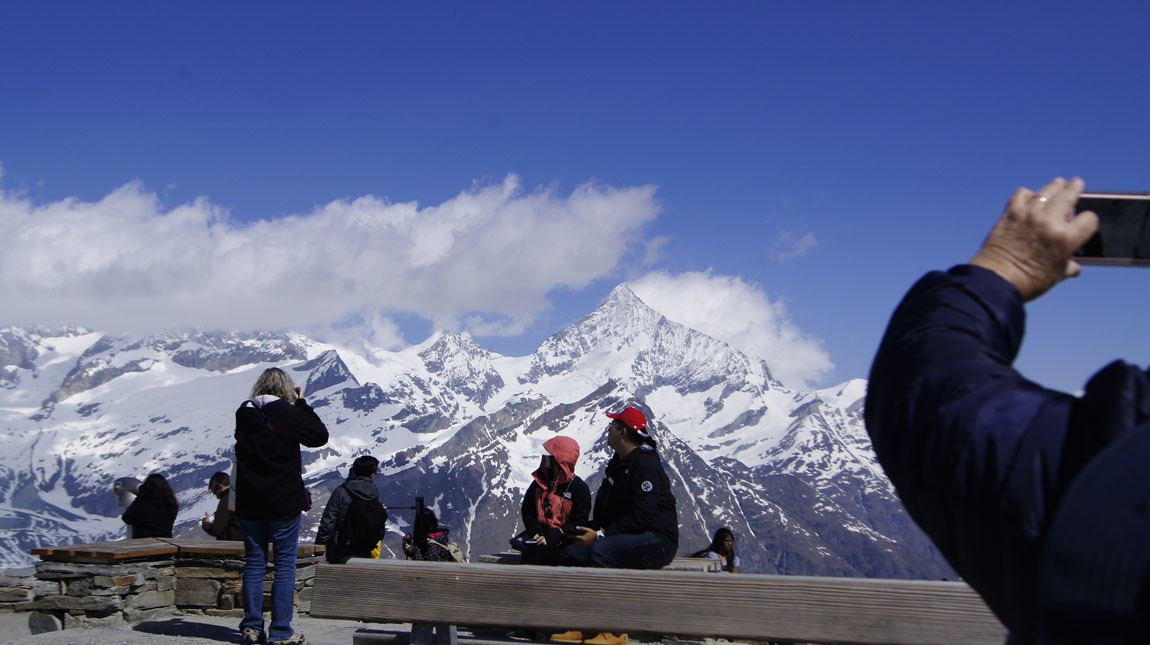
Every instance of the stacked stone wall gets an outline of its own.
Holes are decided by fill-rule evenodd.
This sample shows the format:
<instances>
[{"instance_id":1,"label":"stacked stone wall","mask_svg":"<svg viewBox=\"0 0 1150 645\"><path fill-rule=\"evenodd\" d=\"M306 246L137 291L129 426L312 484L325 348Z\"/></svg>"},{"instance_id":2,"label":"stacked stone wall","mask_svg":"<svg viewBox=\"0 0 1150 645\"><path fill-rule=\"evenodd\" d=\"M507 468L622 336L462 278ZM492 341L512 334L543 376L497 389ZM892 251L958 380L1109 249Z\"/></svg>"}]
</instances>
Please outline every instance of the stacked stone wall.
<instances>
[{"instance_id":1,"label":"stacked stone wall","mask_svg":"<svg viewBox=\"0 0 1150 645\"><path fill-rule=\"evenodd\" d=\"M12 613L19 610L15 606L32 600L34 596L35 576L35 570L32 566L24 569L10 569L0 570L0 613Z\"/></svg>"},{"instance_id":2,"label":"stacked stone wall","mask_svg":"<svg viewBox=\"0 0 1150 645\"><path fill-rule=\"evenodd\" d=\"M44 561L37 563L35 569L11 570L0 573L0 612L29 612L29 625L33 633L75 628L114 625L182 614L203 614L241 618L243 611L242 584L243 560L196 557L169 557L161 559L108 564L78 562ZM297 563L295 604L297 613L309 611L318 556L299 556ZM264 584L264 610L269 609L273 571L270 562Z\"/></svg>"}]
</instances>

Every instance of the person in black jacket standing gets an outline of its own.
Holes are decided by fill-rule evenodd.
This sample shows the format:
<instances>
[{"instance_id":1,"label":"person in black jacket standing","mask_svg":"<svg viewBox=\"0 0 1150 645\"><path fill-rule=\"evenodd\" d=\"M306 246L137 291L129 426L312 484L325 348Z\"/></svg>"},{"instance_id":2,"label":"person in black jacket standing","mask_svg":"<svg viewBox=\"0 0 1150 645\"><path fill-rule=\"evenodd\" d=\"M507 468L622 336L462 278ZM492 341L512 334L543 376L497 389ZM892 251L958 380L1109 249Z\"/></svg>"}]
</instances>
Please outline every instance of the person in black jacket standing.
<instances>
[{"instance_id":1,"label":"person in black jacket standing","mask_svg":"<svg viewBox=\"0 0 1150 645\"><path fill-rule=\"evenodd\" d=\"M326 545L325 556L329 563L344 564L352 557L361 558L371 558L376 544L382 541L387 517L386 508L379 502L379 494L374 482L378 470L379 460L369 455L357 457L353 463L347 480L333 490L325 507L315 540L316 544ZM361 521L363 518L349 517L353 504L365 503L374 507L373 521L377 523L375 530L368 526L354 527L349 525L349 521ZM371 543L355 544L353 538L361 533L375 533L370 536Z\"/></svg>"},{"instance_id":2,"label":"person in black jacket standing","mask_svg":"<svg viewBox=\"0 0 1150 645\"><path fill-rule=\"evenodd\" d=\"M236 412L236 477L232 484L236 511L244 528L245 562L243 585L244 616L240 625L243 644L264 643L262 607L262 593L269 543L274 551L274 579L271 592L271 621L266 640L274 645L304 643L303 637L291 629L298 543L302 512L310 505L301 475L302 465L300 446L319 447L327 444L328 430L304 399L302 388L295 387L287 374L278 368L269 368L262 373L252 390L250 400L244 402Z\"/></svg>"}]
</instances>

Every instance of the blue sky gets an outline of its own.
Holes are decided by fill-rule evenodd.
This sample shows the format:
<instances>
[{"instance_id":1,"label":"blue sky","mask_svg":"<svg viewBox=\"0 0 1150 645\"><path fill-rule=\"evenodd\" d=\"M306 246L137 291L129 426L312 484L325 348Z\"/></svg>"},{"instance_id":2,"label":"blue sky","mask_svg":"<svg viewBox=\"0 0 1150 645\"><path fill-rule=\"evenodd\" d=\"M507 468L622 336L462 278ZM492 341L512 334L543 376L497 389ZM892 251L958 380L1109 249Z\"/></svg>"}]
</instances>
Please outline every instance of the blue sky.
<instances>
[{"instance_id":1,"label":"blue sky","mask_svg":"<svg viewBox=\"0 0 1150 645\"><path fill-rule=\"evenodd\" d=\"M422 341L433 327L468 329L488 348L517 356L591 310L623 280L672 316L766 358L790 385L824 386L864 376L892 307L919 274L969 259L1016 186L1040 187L1054 175L1081 175L1092 189L1150 191L1145 152L1150 144L1150 68L1143 44L1150 6L1137 3L721 2L538 3L68 3L5 2L0 10L0 223L8 234L0 246L0 325L77 323L105 328L153 329L179 325L293 327L322 335L363 334L382 347ZM1150 271L1088 267L1085 273L1032 305L1020 369L1040 383L1071 390L1114 357L1145 365L1150 344L1142 332Z\"/></svg>"}]
</instances>

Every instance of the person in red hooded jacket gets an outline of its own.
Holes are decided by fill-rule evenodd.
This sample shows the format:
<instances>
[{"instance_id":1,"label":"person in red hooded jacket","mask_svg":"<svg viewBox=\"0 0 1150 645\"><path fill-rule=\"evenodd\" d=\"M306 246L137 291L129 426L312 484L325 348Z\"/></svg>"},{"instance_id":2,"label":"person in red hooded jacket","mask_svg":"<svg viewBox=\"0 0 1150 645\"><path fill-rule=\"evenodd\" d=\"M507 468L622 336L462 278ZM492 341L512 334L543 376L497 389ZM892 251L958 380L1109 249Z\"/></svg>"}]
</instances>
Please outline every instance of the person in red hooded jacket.
<instances>
[{"instance_id":1,"label":"person in red hooded jacket","mask_svg":"<svg viewBox=\"0 0 1150 645\"><path fill-rule=\"evenodd\" d=\"M556 436L542 444L546 452L541 458L539 467L533 474L533 480L524 497L521 513L525 529L521 536L527 542L521 546L523 564L559 565L560 548L564 544L563 527L587 526L591 508L591 497L588 485L574 473L580 453L580 447L574 439L564 436Z\"/></svg>"}]
</instances>

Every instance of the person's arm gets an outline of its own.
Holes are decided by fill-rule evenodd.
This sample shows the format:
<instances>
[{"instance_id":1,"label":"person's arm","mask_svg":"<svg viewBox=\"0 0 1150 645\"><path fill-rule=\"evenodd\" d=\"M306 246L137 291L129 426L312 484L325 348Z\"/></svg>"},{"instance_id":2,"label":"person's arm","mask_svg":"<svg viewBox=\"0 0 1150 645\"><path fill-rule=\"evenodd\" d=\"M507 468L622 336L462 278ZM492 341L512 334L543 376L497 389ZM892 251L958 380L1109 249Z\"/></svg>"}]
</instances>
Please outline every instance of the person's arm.
<instances>
[{"instance_id":1,"label":"person's arm","mask_svg":"<svg viewBox=\"0 0 1150 645\"><path fill-rule=\"evenodd\" d=\"M346 511L347 503L350 499L349 495L340 485L333 490L325 507L318 528L315 543L330 546L330 543L336 532L340 519Z\"/></svg>"},{"instance_id":2,"label":"person's arm","mask_svg":"<svg viewBox=\"0 0 1150 645\"><path fill-rule=\"evenodd\" d=\"M541 524L537 516L536 499L539 489L537 482L532 481L525 493L521 507L521 518L523 522L524 529L529 537L533 537L540 534L541 529Z\"/></svg>"},{"instance_id":3,"label":"person's arm","mask_svg":"<svg viewBox=\"0 0 1150 645\"><path fill-rule=\"evenodd\" d=\"M1097 225L1092 212L1073 217L1073 208L1082 183L1054 181L1036 195L1020 188L971 264L928 274L911 289L894 313L870 371L865 412L866 425L879 460L910 513L959 572L1005 622L1031 597L1041 537L1064 481L1060 480L1063 447L1076 399L1028 381L1012 368L1024 331L1023 299L1035 298L1063 278L1076 275L1080 269L1071 256Z\"/></svg>"},{"instance_id":4,"label":"person's arm","mask_svg":"<svg viewBox=\"0 0 1150 645\"><path fill-rule=\"evenodd\" d=\"M125 510L122 515L122 521L126 524L133 525L137 524L140 519L140 505L137 498Z\"/></svg>"},{"instance_id":5,"label":"person's arm","mask_svg":"<svg viewBox=\"0 0 1150 645\"><path fill-rule=\"evenodd\" d=\"M587 526L589 522L589 518L592 504L592 500L589 488L585 482L580 478L576 477L571 483L568 489L572 495L572 505L570 513L566 519L565 524L572 524L578 526Z\"/></svg>"},{"instance_id":6,"label":"person's arm","mask_svg":"<svg viewBox=\"0 0 1150 645\"><path fill-rule=\"evenodd\" d=\"M222 533L226 530L227 524L227 517L221 515L221 509L226 510L226 499L218 500L214 523L206 514L201 523L201 528L212 537L219 538Z\"/></svg>"},{"instance_id":7,"label":"person's arm","mask_svg":"<svg viewBox=\"0 0 1150 645\"><path fill-rule=\"evenodd\" d=\"M299 443L305 446L314 448L324 446L329 438L328 430L322 421L306 401L302 398L297 398L292 408L296 422L296 430Z\"/></svg>"}]
</instances>

